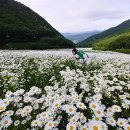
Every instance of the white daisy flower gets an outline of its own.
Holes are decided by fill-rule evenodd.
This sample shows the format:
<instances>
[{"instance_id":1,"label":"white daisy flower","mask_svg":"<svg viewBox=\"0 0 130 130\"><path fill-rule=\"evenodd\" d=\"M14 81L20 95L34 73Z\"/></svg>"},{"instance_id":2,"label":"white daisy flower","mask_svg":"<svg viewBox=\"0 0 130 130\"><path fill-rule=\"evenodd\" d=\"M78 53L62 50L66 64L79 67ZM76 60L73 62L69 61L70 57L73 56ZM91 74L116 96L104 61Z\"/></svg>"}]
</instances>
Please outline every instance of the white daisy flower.
<instances>
[{"instance_id":1,"label":"white daisy flower","mask_svg":"<svg viewBox=\"0 0 130 130\"><path fill-rule=\"evenodd\" d=\"M120 127L122 127L126 125L127 123L126 119L120 118L118 118L117 123Z\"/></svg>"},{"instance_id":2,"label":"white daisy flower","mask_svg":"<svg viewBox=\"0 0 130 130\"><path fill-rule=\"evenodd\" d=\"M116 126L116 120L113 118L111 117L106 119L108 124L110 124L112 126Z\"/></svg>"},{"instance_id":3,"label":"white daisy flower","mask_svg":"<svg viewBox=\"0 0 130 130\"><path fill-rule=\"evenodd\" d=\"M14 125L14 126L18 126L20 123L20 121L19 120L15 120Z\"/></svg>"},{"instance_id":4,"label":"white daisy flower","mask_svg":"<svg viewBox=\"0 0 130 130\"><path fill-rule=\"evenodd\" d=\"M93 101L89 103L89 107L93 110L97 110L101 108L100 107L98 103L97 102L93 102Z\"/></svg>"},{"instance_id":5,"label":"white daisy flower","mask_svg":"<svg viewBox=\"0 0 130 130\"><path fill-rule=\"evenodd\" d=\"M42 112L40 115L42 119L48 118L49 116L48 112Z\"/></svg>"},{"instance_id":6,"label":"white daisy flower","mask_svg":"<svg viewBox=\"0 0 130 130\"><path fill-rule=\"evenodd\" d=\"M126 98L126 95L119 95L119 97L123 100L127 99Z\"/></svg>"},{"instance_id":7,"label":"white daisy flower","mask_svg":"<svg viewBox=\"0 0 130 130\"><path fill-rule=\"evenodd\" d=\"M35 110L39 109L39 104L35 103L33 106L34 111Z\"/></svg>"},{"instance_id":8,"label":"white daisy flower","mask_svg":"<svg viewBox=\"0 0 130 130\"><path fill-rule=\"evenodd\" d=\"M27 121L28 120L24 120L20 123L24 125Z\"/></svg>"},{"instance_id":9,"label":"white daisy flower","mask_svg":"<svg viewBox=\"0 0 130 130\"><path fill-rule=\"evenodd\" d=\"M18 90L13 94L17 96L19 95L22 95L23 94L25 90L23 89L19 89L21 90Z\"/></svg>"},{"instance_id":10,"label":"white daisy flower","mask_svg":"<svg viewBox=\"0 0 130 130\"><path fill-rule=\"evenodd\" d=\"M101 109L94 111L95 116L98 117L103 117L104 115L104 113L102 109Z\"/></svg>"},{"instance_id":11,"label":"white daisy flower","mask_svg":"<svg viewBox=\"0 0 130 130\"><path fill-rule=\"evenodd\" d=\"M15 113L15 115L21 115L22 111L22 109L18 109Z\"/></svg>"},{"instance_id":12,"label":"white daisy flower","mask_svg":"<svg viewBox=\"0 0 130 130\"><path fill-rule=\"evenodd\" d=\"M38 120L33 120L31 123L31 127L34 127L41 126L41 122Z\"/></svg>"},{"instance_id":13,"label":"white daisy flower","mask_svg":"<svg viewBox=\"0 0 130 130\"><path fill-rule=\"evenodd\" d=\"M86 107L83 103L79 102L75 105L79 108L82 109L86 109Z\"/></svg>"},{"instance_id":14,"label":"white daisy flower","mask_svg":"<svg viewBox=\"0 0 130 130\"><path fill-rule=\"evenodd\" d=\"M54 103L52 105L53 108L56 109L60 107L61 103L61 102L57 100L58 101L54 101Z\"/></svg>"},{"instance_id":15,"label":"white daisy flower","mask_svg":"<svg viewBox=\"0 0 130 130\"><path fill-rule=\"evenodd\" d=\"M70 121L72 124L77 122L78 118L79 117L75 116L71 118Z\"/></svg>"},{"instance_id":16,"label":"white daisy flower","mask_svg":"<svg viewBox=\"0 0 130 130\"><path fill-rule=\"evenodd\" d=\"M6 105L5 104L1 104L0 102L0 112L2 112L6 110Z\"/></svg>"},{"instance_id":17,"label":"white daisy flower","mask_svg":"<svg viewBox=\"0 0 130 130\"><path fill-rule=\"evenodd\" d=\"M96 94L98 95L94 95L93 98L95 101L100 101L102 97L102 95L100 94Z\"/></svg>"},{"instance_id":18,"label":"white daisy flower","mask_svg":"<svg viewBox=\"0 0 130 130\"><path fill-rule=\"evenodd\" d=\"M4 99L3 100L3 105L4 103L7 107L10 103L10 99L8 98Z\"/></svg>"},{"instance_id":19,"label":"white daisy flower","mask_svg":"<svg viewBox=\"0 0 130 130\"><path fill-rule=\"evenodd\" d=\"M114 114L114 110L110 107L108 108L107 109L107 114L111 116Z\"/></svg>"},{"instance_id":20,"label":"white daisy flower","mask_svg":"<svg viewBox=\"0 0 130 130\"><path fill-rule=\"evenodd\" d=\"M7 128L11 125L13 121L12 121L11 117L7 116L6 116L2 118L1 123L3 128Z\"/></svg>"},{"instance_id":21,"label":"white daisy flower","mask_svg":"<svg viewBox=\"0 0 130 130\"><path fill-rule=\"evenodd\" d=\"M102 125L101 127L102 122L100 121L90 120L88 124L88 126L89 130L102 130Z\"/></svg>"},{"instance_id":22,"label":"white daisy flower","mask_svg":"<svg viewBox=\"0 0 130 130\"><path fill-rule=\"evenodd\" d=\"M94 90L95 93L99 93L100 92L100 88L96 87Z\"/></svg>"},{"instance_id":23,"label":"white daisy flower","mask_svg":"<svg viewBox=\"0 0 130 130\"><path fill-rule=\"evenodd\" d=\"M24 97L24 98L23 102L27 103L31 102L31 97Z\"/></svg>"},{"instance_id":24,"label":"white daisy flower","mask_svg":"<svg viewBox=\"0 0 130 130\"><path fill-rule=\"evenodd\" d=\"M54 122L54 127L57 127L58 125L58 121L56 119Z\"/></svg>"},{"instance_id":25,"label":"white daisy flower","mask_svg":"<svg viewBox=\"0 0 130 130\"><path fill-rule=\"evenodd\" d=\"M117 105L113 105L112 108L114 112L121 112L121 107Z\"/></svg>"},{"instance_id":26,"label":"white daisy flower","mask_svg":"<svg viewBox=\"0 0 130 130\"><path fill-rule=\"evenodd\" d=\"M54 126L54 122L53 121L49 121L45 126L45 128L47 128L49 130L53 128Z\"/></svg>"},{"instance_id":27,"label":"white daisy flower","mask_svg":"<svg viewBox=\"0 0 130 130\"><path fill-rule=\"evenodd\" d=\"M14 111L10 110L9 110L5 112L7 116L12 116L14 113Z\"/></svg>"},{"instance_id":28,"label":"white daisy flower","mask_svg":"<svg viewBox=\"0 0 130 130\"><path fill-rule=\"evenodd\" d=\"M23 109L24 112L31 113L32 109L32 107L30 106L25 106Z\"/></svg>"},{"instance_id":29,"label":"white daisy flower","mask_svg":"<svg viewBox=\"0 0 130 130\"><path fill-rule=\"evenodd\" d=\"M94 114L92 120L101 121L102 119L102 117L96 117Z\"/></svg>"},{"instance_id":30,"label":"white daisy flower","mask_svg":"<svg viewBox=\"0 0 130 130\"><path fill-rule=\"evenodd\" d=\"M106 123L102 122L101 123L102 130L108 130L108 127Z\"/></svg>"},{"instance_id":31,"label":"white daisy flower","mask_svg":"<svg viewBox=\"0 0 130 130\"><path fill-rule=\"evenodd\" d=\"M76 107L71 105L68 105L66 109L66 112L70 115L74 114L76 111Z\"/></svg>"},{"instance_id":32,"label":"white daisy flower","mask_svg":"<svg viewBox=\"0 0 130 130\"><path fill-rule=\"evenodd\" d=\"M81 123L85 123L87 119L86 118L85 116L84 116L80 118Z\"/></svg>"},{"instance_id":33,"label":"white daisy flower","mask_svg":"<svg viewBox=\"0 0 130 130\"><path fill-rule=\"evenodd\" d=\"M41 98L36 101L39 103L43 103L44 99L42 98Z\"/></svg>"},{"instance_id":34,"label":"white daisy flower","mask_svg":"<svg viewBox=\"0 0 130 130\"><path fill-rule=\"evenodd\" d=\"M22 109L21 115L22 117L26 117L28 115L27 111L23 111Z\"/></svg>"},{"instance_id":35,"label":"white daisy flower","mask_svg":"<svg viewBox=\"0 0 130 130\"><path fill-rule=\"evenodd\" d=\"M69 123L68 125L67 123L66 130L76 130L76 124L73 124Z\"/></svg>"}]
</instances>

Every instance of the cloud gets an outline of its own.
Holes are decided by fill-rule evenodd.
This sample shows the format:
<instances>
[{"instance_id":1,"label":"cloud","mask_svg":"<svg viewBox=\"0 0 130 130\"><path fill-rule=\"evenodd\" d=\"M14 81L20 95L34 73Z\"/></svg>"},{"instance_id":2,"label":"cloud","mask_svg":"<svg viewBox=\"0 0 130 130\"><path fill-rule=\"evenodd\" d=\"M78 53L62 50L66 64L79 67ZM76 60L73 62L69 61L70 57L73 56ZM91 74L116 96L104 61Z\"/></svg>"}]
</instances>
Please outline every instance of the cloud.
<instances>
[{"instance_id":1,"label":"cloud","mask_svg":"<svg viewBox=\"0 0 130 130\"><path fill-rule=\"evenodd\" d=\"M94 30L102 30L108 28L112 26L117 26L115 25L119 24L125 20L129 19L130 17L129 13L130 11L129 4L130 6L130 0L17 0L28 6L39 14L44 18L55 28L59 31L62 32L78 32Z\"/></svg>"}]
</instances>

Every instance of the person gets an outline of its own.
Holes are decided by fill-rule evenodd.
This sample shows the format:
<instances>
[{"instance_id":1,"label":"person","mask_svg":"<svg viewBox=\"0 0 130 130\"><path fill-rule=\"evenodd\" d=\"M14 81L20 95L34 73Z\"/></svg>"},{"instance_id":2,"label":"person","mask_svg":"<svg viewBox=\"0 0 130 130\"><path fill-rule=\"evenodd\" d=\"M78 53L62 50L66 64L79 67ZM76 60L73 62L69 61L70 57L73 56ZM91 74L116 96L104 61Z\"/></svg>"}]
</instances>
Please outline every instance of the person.
<instances>
[{"instance_id":1,"label":"person","mask_svg":"<svg viewBox=\"0 0 130 130\"><path fill-rule=\"evenodd\" d=\"M74 56L75 55L77 60L80 60L81 59L85 65L86 62L86 55L88 59L89 57L85 52L77 50L78 49L74 48L73 48L72 52Z\"/></svg>"}]
</instances>

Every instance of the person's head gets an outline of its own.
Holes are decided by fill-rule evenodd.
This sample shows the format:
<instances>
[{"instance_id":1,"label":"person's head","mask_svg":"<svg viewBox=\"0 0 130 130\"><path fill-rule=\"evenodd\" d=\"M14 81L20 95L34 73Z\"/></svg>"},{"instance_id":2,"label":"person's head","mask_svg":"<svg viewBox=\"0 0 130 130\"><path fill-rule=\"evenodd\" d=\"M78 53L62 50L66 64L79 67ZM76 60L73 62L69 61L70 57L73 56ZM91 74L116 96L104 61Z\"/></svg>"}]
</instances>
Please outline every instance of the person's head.
<instances>
[{"instance_id":1,"label":"person's head","mask_svg":"<svg viewBox=\"0 0 130 130\"><path fill-rule=\"evenodd\" d=\"M76 55L77 53L77 49L75 48L74 47L72 51L73 55Z\"/></svg>"}]
</instances>

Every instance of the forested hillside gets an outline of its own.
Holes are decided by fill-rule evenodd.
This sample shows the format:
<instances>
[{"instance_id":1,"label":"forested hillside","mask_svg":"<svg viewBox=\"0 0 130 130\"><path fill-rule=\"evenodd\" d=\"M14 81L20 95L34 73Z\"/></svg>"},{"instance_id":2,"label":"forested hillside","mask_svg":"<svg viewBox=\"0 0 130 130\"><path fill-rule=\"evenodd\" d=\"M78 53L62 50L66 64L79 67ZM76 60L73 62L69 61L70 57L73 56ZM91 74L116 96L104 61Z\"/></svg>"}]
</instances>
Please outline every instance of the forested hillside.
<instances>
[{"instance_id":1,"label":"forested hillside","mask_svg":"<svg viewBox=\"0 0 130 130\"><path fill-rule=\"evenodd\" d=\"M101 40L98 42L94 44L93 45L93 49L100 50L105 50L103 51L109 50L121 52L126 53L130 53L130 32L125 32L123 33L109 37L110 38L106 38L102 40Z\"/></svg>"},{"instance_id":2,"label":"forested hillside","mask_svg":"<svg viewBox=\"0 0 130 130\"><path fill-rule=\"evenodd\" d=\"M39 49L56 48L60 48L73 47L74 45L72 42L66 39L56 30L44 19L32 10L24 5L20 3L13 0L0 0L0 48L14 49Z\"/></svg>"}]
</instances>

